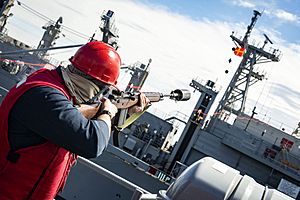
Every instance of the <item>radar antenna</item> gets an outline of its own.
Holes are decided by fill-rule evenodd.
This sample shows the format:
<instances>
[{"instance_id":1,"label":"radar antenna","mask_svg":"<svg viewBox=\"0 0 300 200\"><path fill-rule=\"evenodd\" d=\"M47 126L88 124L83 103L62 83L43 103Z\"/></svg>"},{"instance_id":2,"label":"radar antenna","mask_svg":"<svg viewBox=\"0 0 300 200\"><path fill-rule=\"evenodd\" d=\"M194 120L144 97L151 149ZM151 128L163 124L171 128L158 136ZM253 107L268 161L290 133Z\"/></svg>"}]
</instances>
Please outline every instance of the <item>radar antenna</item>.
<instances>
[{"instance_id":1,"label":"radar antenna","mask_svg":"<svg viewBox=\"0 0 300 200\"><path fill-rule=\"evenodd\" d=\"M273 43L266 34L262 34L264 35L266 39L266 43L269 42L272 44L273 44Z\"/></svg>"},{"instance_id":2,"label":"radar antenna","mask_svg":"<svg viewBox=\"0 0 300 200\"><path fill-rule=\"evenodd\" d=\"M262 48L262 50L269 41L270 44L274 44L273 43L268 36L264 33L263 35L265 36L264 46L263 44Z\"/></svg>"}]
</instances>

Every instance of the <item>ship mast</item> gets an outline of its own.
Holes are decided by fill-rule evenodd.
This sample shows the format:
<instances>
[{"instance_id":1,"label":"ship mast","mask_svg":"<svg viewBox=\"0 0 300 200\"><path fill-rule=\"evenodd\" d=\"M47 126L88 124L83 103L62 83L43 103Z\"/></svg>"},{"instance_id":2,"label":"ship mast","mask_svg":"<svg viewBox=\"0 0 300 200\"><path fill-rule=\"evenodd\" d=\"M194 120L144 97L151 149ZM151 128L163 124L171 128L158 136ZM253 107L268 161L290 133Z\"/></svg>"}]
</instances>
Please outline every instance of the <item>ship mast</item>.
<instances>
[{"instance_id":1,"label":"ship mast","mask_svg":"<svg viewBox=\"0 0 300 200\"><path fill-rule=\"evenodd\" d=\"M10 8L13 6L14 0L1 0L0 3L0 33L4 33L5 31L5 26L7 22L7 19L12 16L14 15L11 12L9 15Z\"/></svg>"},{"instance_id":2,"label":"ship mast","mask_svg":"<svg viewBox=\"0 0 300 200\"><path fill-rule=\"evenodd\" d=\"M59 37L59 33L61 32L62 17L59 17L55 24L51 21L50 21L48 25L41 27L46 30L45 31L43 36L37 48L37 49L41 50L34 53L42 58L46 56L47 50L43 50L51 47L55 44L55 39L56 41Z\"/></svg>"},{"instance_id":3,"label":"ship mast","mask_svg":"<svg viewBox=\"0 0 300 200\"><path fill-rule=\"evenodd\" d=\"M264 45L261 47L255 46L248 43L248 40L253 29L256 23L258 18L262 14L255 10L254 10L250 25L247 28L247 30L242 40L236 37L233 32L231 36L230 36L238 48L244 48L246 53L243 56L242 60L237 69L219 104L216 110L216 113L221 113L220 117L227 112L239 115L244 112L245 108L245 104L249 87L255 83L264 79L264 75L254 71L254 66L257 64L269 62L278 62L281 55L278 49L273 49L269 52L265 51L264 48L267 43L273 44L269 38L264 34L265 38Z\"/></svg>"}]
</instances>

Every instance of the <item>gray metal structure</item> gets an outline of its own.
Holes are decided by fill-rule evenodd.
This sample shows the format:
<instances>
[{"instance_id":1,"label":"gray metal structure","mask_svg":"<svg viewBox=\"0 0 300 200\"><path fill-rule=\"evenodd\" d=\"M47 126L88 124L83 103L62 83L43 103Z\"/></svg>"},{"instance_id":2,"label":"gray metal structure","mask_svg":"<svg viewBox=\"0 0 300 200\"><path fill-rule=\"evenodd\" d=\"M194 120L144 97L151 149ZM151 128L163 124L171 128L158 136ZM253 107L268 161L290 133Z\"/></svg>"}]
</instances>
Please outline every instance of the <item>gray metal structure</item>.
<instances>
[{"instance_id":1,"label":"gray metal structure","mask_svg":"<svg viewBox=\"0 0 300 200\"><path fill-rule=\"evenodd\" d=\"M46 56L47 50L44 50L51 47L55 44L55 39L56 41L59 37L59 33L61 32L62 17L58 17L60 18L54 23L51 21L46 25L42 27L45 31L43 36L37 48L38 49L41 51L36 51L35 54L42 58L45 56Z\"/></svg>"},{"instance_id":2,"label":"gray metal structure","mask_svg":"<svg viewBox=\"0 0 300 200\"><path fill-rule=\"evenodd\" d=\"M101 17L101 22L100 27L99 27L102 32L102 41L112 46L116 49L118 49L118 40L119 36L118 33L119 31L115 23L115 15L113 11L110 10L106 11L108 12L104 11ZM93 40L93 37L92 38Z\"/></svg>"},{"instance_id":3,"label":"gray metal structure","mask_svg":"<svg viewBox=\"0 0 300 200\"><path fill-rule=\"evenodd\" d=\"M204 121L205 121L209 111L218 93L215 88L215 83L209 79L205 84L197 82L196 80L192 80L190 84L191 87L200 92L201 92L201 96L200 96L196 105L186 125L178 142L174 148L170 157L168 163L169 170L173 168L176 161L180 161L182 157L186 150L186 148L191 141L192 138L195 132L196 132L204 126ZM208 122L207 120L206 125Z\"/></svg>"},{"instance_id":4,"label":"gray metal structure","mask_svg":"<svg viewBox=\"0 0 300 200\"><path fill-rule=\"evenodd\" d=\"M121 69L127 69L131 71L131 78L125 90L126 91L130 91L132 92L139 91L143 85L145 81L148 76L149 72L149 67L152 61L152 59L149 59L149 61L147 65L143 64L144 63L137 62L131 65L121 67Z\"/></svg>"},{"instance_id":5,"label":"gray metal structure","mask_svg":"<svg viewBox=\"0 0 300 200\"><path fill-rule=\"evenodd\" d=\"M259 73L255 71L255 65L257 64L269 62L278 62L281 55L280 51L277 49L273 49L269 52L265 51L264 48L267 43L272 43L265 34L266 38L263 46L259 47L249 44L248 41L251 33L259 16L262 14L255 10L254 9L254 14L251 20L250 24L247 28L245 35L242 40L236 37L234 33L230 36L238 48L240 47L245 49L246 52L243 56L243 58L233 77L222 98L219 105L216 110L216 114L217 113L229 112L238 115L244 112L247 95L249 87L258 81L264 79L264 75ZM222 115L219 116L222 117Z\"/></svg>"}]
</instances>

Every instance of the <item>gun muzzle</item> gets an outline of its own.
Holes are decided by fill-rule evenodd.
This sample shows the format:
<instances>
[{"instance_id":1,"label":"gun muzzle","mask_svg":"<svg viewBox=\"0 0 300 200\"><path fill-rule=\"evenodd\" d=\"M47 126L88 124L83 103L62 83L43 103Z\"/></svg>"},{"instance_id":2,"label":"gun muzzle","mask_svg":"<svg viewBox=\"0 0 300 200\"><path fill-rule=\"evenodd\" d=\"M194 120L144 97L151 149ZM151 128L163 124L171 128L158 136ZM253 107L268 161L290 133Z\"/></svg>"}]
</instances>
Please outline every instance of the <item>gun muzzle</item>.
<instances>
[{"instance_id":1,"label":"gun muzzle","mask_svg":"<svg viewBox=\"0 0 300 200\"><path fill-rule=\"evenodd\" d=\"M178 101L186 101L190 99L191 95L190 91L186 89L177 89L173 91L170 94L170 99L172 99Z\"/></svg>"}]
</instances>

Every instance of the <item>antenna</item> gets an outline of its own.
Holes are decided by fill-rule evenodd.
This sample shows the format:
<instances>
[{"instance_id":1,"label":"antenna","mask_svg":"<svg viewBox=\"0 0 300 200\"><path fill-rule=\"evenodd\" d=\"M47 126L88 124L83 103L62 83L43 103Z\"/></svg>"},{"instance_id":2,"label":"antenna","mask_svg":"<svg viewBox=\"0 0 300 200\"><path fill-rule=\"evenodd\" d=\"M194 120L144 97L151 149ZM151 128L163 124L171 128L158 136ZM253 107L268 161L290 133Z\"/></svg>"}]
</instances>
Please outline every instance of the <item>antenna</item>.
<instances>
[{"instance_id":1,"label":"antenna","mask_svg":"<svg viewBox=\"0 0 300 200\"><path fill-rule=\"evenodd\" d=\"M242 44L240 44L242 48L243 46L245 49L248 43L248 39L257 21L259 16L261 16L261 13L255 10L253 10L253 17L252 17L250 25L247 26L247 30L242 41Z\"/></svg>"},{"instance_id":2,"label":"antenna","mask_svg":"<svg viewBox=\"0 0 300 200\"><path fill-rule=\"evenodd\" d=\"M272 45L273 43L266 34L262 34L265 36L266 40L267 41L271 43Z\"/></svg>"},{"instance_id":3,"label":"antenna","mask_svg":"<svg viewBox=\"0 0 300 200\"><path fill-rule=\"evenodd\" d=\"M273 43L266 34L262 34L265 36L265 40L263 46L262 45L261 49L264 49L265 45L269 42L270 44L274 44Z\"/></svg>"}]
</instances>

